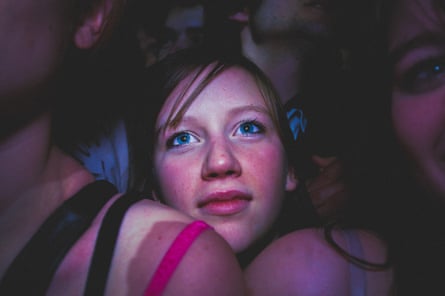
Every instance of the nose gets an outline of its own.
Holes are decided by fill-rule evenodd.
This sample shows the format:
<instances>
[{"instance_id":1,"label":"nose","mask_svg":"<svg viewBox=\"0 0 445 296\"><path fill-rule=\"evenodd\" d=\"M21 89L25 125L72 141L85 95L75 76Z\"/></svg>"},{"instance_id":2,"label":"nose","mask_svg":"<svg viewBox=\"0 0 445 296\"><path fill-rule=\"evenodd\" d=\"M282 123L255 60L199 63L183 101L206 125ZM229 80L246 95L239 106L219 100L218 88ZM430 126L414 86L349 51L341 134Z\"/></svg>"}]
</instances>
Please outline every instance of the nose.
<instances>
[{"instance_id":1,"label":"nose","mask_svg":"<svg viewBox=\"0 0 445 296\"><path fill-rule=\"evenodd\" d=\"M209 148L206 154L202 169L202 178L206 180L210 180L220 178L231 177L235 177L241 175L241 166L230 144L223 140L213 141L209 146Z\"/></svg>"}]
</instances>

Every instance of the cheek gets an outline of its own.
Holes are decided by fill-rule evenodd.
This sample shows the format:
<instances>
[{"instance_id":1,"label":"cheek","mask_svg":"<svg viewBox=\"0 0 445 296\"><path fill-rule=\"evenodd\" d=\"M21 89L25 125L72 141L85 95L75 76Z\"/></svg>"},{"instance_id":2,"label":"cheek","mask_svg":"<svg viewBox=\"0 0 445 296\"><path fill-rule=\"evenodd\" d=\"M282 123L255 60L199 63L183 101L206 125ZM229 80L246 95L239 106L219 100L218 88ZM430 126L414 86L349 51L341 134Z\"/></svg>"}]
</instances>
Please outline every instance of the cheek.
<instances>
[{"instance_id":1,"label":"cheek","mask_svg":"<svg viewBox=\"0 0 445 296\"><path fill-rule=\"evenodd\" d=\"M278 171L281 170L278 168L283 166L285 155L284 149L278 139L273 139L255 146L256 147L249 147L243 151L243 156L242 156L245 160L247 159L246 163L251 166L254 166L259 169Z\"/></svg>"},{"instance_id":2,"label":"cheek","mask_svg":"<svg viewBox=\"0 0 445 296\"><path fill-rule=\"evenodd\" d=\"M406 99L397 99L393 101L392 110L392 115L395 132L402 146L411 154L417 154L422 151L429 141L430 143L429 137L431 130L430 115L424 114L422 106L419 101Z\"/></svg>"},{"instance_id":3,"label":"cheek","mask_svg":"<svg viewBox=\"0 0 445 296\"><path fill-rule=\"evenodd\" d=\"M261 194L265 194L269 201L273 203L280 199L280 196L284 195L286 179L287 165L283 149L277 148L276 143L271 145L266 145L255 150L257 152L247 155L247 160L245 163L245 172L249 171L249 174L255 179Z\"/></svg>"},{"instance_id":4,"label":"cheek","mask_svg":"<svg viewBox=\"0 0 445 296\"><path fill-rule=\"evenodd\" d=\"M392 105L392 115L395 132L401 144L406 149L408 153L413 155L417 158L429 158L433 152L434 146L439 139L438 138L444 126L445 117L443 112L444 108L436 96L425 96L421 98L400 98L396 96Z\"/></svg>"},{"instance_id":5,"label":"cheek","mask_svg":"<svg viewBox=\"0 0 445 296\"><path fill-rule=\"evenodd\" d=\"M193 175L188 168L188 165L183 162L165 160L156 162L156 172L158 179L160 192L165 203L178 209L184 209L186 203L188 199L187 197L192 188L193 181L191 177Z\"/></svg>"},{"instance_id":6,"label":"cheek","mask_svg":"<svg viewBox=\"0 0 445 296\"><path fill-rule=\"evenodd\" d=\"M429 188L445 194L445 187L443 182L445 175L445 166L443 165L445 141L445 98L443 88L426 96L413 99L408 98L397 100L397 96L393 102L393 112L392 112L395 130L398 138L405 150L415 166L415 172L420 181L425 184Z\"/></svg>"},{"instance_id":7,"label":"cheek","mask_svg":"<svg viewBox=\"0 0 445 296\"><path fill-rule=\"evenodd\" d=\"M287 164L284 156L284 152L276 149L275 147L271 149L263 149L264 153L261 157L261 161L257 167L252 169L252 173L256 174L257 196L262 198L258 200L257 217L259 217L261 222L258 223L258 227L264 227L269 228L276 220L281 210L285 196L286 180Z\"/></svg>"},{"instance_id":8,"label":"cheek","mask_svg":"<svg viewBox=\"0 0 445 296\"><path fill-rule=\"evenodd\" d=\"M71 34L67 29L67 20L55 16L61 12L57 12L55 8L48 11L43 10L48 6L44 4L30 11L13 11L11 16L0 16L4 20L0 21L0 39L9 41L0 46L0 63L1 67L0 76L0 90L7 93L0 93L0 97L8 94L21 95L20 90L24 93L38 89L50 79L62 60L66 47L69 43Z\"/></svg>"}]
</instances>

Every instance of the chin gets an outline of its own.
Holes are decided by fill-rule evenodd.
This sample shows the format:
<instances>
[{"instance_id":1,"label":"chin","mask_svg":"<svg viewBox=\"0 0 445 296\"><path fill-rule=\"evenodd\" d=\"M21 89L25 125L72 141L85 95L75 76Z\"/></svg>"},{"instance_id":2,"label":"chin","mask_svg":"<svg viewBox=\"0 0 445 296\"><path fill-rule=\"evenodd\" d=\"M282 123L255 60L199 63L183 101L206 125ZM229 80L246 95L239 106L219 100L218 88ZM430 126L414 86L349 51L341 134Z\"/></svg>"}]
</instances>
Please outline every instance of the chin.
<instances>
[{"instance_id":1,"label":"chin","mask_svg":"<svg viewBox=\"0 0 445 296\"><path fill-rule=\"evenodd\" d=\"M250 244L243 242L236 242L230 243L229 241L229 244L234 252L234 253L238 254L243 252L247 250L249 248Z\"/></svg>"},{"instance_id":2,"label":"chin","mask_svg":"<svg viewBox=\"0 0 445 296\"><path fill-rule=\"evenodd\" d=\"M236 225L212 225L217 233L222 236L225 240L230 246L235 253L239 253L247 250L252 243L252 241L248 235L244 232L240 231L240 227Z\"/></svg>"}]
</instances>

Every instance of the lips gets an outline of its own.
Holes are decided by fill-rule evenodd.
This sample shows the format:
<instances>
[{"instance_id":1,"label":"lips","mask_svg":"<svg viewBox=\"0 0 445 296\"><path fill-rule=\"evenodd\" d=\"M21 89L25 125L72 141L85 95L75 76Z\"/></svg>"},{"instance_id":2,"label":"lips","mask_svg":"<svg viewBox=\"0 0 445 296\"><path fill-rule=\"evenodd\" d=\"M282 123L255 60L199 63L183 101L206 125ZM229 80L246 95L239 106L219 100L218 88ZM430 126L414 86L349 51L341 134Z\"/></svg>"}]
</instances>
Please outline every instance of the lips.
<instances>
[{"instance_id":1,"label":"lips","mask_svg":"<svg viewBox=\"0 0 445 296\"><path fill-rule=\"evenodd\" d=\"M250 195L240 191L234 190L229 191L225 191L217 192L211 194L207 196L202 200L198 202L198 208L202 210L204 214L218 216L227 216L234 215L241 212L247 208L252 198Z\"/></svg>"}]
</instances>

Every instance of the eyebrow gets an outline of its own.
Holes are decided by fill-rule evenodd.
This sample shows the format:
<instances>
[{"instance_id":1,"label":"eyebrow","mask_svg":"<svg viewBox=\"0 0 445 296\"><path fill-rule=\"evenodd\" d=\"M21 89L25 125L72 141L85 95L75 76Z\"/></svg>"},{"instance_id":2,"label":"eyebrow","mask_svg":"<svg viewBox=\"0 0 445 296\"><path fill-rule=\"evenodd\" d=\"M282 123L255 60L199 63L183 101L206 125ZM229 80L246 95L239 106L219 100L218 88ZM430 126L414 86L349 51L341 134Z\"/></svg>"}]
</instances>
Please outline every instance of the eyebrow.
<instances>
[{"instance_id":1,"label":"eyebrow","mask_svg":"<svg viewBox=\"0 0 445 296\"><path fill-rule=\"evenodd\" d=\"M232 115L235 115L240 113L252 111L254 112L263 113L269 116L270 114L269 110L265 107L261 105L245 105L247 106L242 106L231 109L229 113Z\"/></svg>"},{"instance_id":2,"label":"eyebrow","mask_svg":"<svg viewBox=\"0 0 445 296\"><path fill-rule=\"evenodd\" d=\"M413 38L401 43L389 52L389 59L392 64L394 64L409 52L415 49L427 46L445 46L445 33L433 32L424 32L424 33L417 35Z\"/></svg>"}]
</instances>

